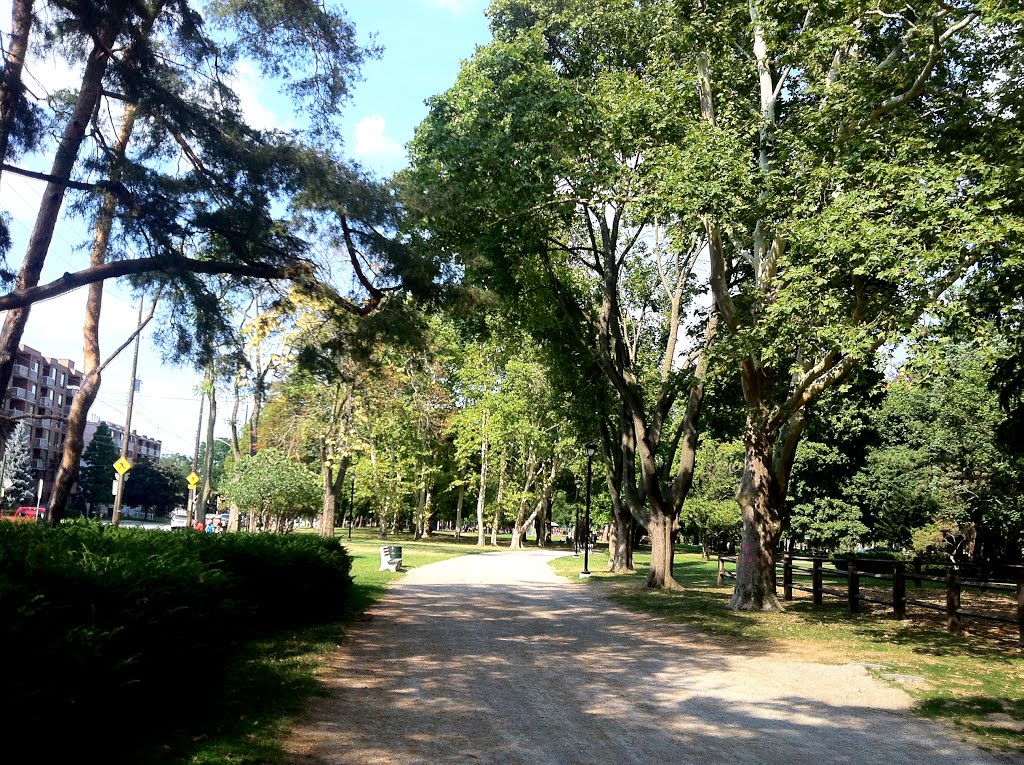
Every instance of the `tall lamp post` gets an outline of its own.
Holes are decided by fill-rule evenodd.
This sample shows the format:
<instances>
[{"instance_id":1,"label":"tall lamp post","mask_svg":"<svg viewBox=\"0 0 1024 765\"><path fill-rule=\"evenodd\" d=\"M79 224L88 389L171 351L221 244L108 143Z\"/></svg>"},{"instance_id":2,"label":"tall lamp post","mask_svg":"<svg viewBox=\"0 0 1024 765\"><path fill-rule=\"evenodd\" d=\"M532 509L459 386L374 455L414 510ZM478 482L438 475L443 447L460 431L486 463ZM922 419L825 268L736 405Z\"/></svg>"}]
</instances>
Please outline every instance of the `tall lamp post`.
<instances>
[{"instance_id":1,"label":"tall lamp post","mask_svg":"<svg viewBox=\"0 0 1024 765\"><path fill-rule=\"evenodd\" d=\"M591 488L592 476L592 465L593 457L596 451L596 445L593 441L589 441L585 446L588 458L586 493L585 524L583 544L584 546L584 564L583 569L580 574L580 578L587 578L591 576L588 565L589 561L590 525Z\"/></svg>"},{"instance_id":2,"label":"tall lamp post","mask_svg":"<svg viewBox=\"0 0 1024 765\"><path fill-rule=\"evenodd\" d=\"M579 557L580 523L580 511L579 496L582 486L578 480L575 486L576 490L575 497L575 520L573 528L574 557Z\"/></svg>"},{"instance_id":3,"label":"tall lamp post","mask_svg":"<svg viewBox=\"0 0 1024 765\"><path fill-rule=\"evenodd\" d=\"M356 477L356 472L354 468L352 471L352 478L350 488L350 501L349 514L348 535L348 539L351 540L352 536L353 519L354 511L354 485Z\"/></svg>"}]
</instances>

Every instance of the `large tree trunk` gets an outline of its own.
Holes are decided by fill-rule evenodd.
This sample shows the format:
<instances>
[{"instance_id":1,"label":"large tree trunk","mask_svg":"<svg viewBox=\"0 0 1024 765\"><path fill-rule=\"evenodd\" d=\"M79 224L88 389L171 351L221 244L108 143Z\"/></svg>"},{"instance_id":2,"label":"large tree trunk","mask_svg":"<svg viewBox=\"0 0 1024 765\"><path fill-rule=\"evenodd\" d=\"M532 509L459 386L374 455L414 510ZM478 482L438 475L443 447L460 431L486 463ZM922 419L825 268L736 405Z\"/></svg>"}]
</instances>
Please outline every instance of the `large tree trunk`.
<instances>
[{"instance_id":1,"label":"large tree trunk","mask_svg":"<svg viewBox=\"0 0 1024 765\"><path fill-rule=\"evenodd\" d=\"M85 366L80 387L72 400L62 458L48 504L48 523L56 526L65 515L68 502L79 473L81 458L84 448L84 433L90 408L98 393L101 381L99 368L97 331L99 312L98 306L99 301L91 286L87 300ZM100 288L95 291L102 294L101 285L92 285ZM90 344L90 334L93 340Z\"/></svg>"},{"instance_id":2,"label":"large tree trunk","mask_svg":"<svg viewBox=\"0 0 1024 765\"><path fill-rule=\"evenodd\" d=\"M337 494L333 490L332 470L326 466L322 471L322 481L323 495L321 512L318 518L318 531L320 536L328 539L333 538L334 534L337 499Z\"/></svg>"},{"instance_id":3,"label":"large tree trunk","mask_svg":"<svg viewBox=\"0 0 1024 765\"><path fill-rule=\"evenodd\" d=\"M651 514L648 529L652 542L651 564L647 580L648 587L670 590L682 590L681 586L674 578L673 574L674 552L674 545L676 529L676 520L674 516L666 514L652 502Z\"/></svg>"},{"instance_id":4,"label":"large tree trunk","mask_svg":"<svg viewBox=\"0 0 1024 765\"><path fill-rule=\"evenodd\" d=\"M621 502L613 497L613 521L609 541L609 562L608 571L616 573L631 573L635 571L633 561L633 542L635 521L630 511L622 506Z\"/></svg>"},{"instance_id":5,"label":"large tree trunk","mask_svg":"<svg viewBox=\"0 0 1024 765\"><path fill-rule=\"evenodd\" d=\"M110 22L103 27L86 63L78 96L54 157L50 173L56 180L48 183L44 192L22 264L15 283L15 290L21 291L37 285L57 224L66 190L65 181L69 180L76 164L86 131L101 97L103 76L108 62L108 56L119 31L119 23ZM9 385L14 363L30 310L26 307L8 311L0 335L0 391L6 391Z\"/></svg>"},{"instance_id":6,"label":"large tree trunk","mask_svg":"<svg viewBox=\"0 0 1024 765\"><path fill-rule=\"evenodd\" d=\"M773 463L774 437L761 431L748 420L748 428L745 437L746 452L744 469L737 497L742 512L743 524L740 549L737 558L736 583L730 606L733 610L780 611L782 607L776 593L774 552L781 533L781 516L783 497L779 490Z\"/></svg>"},{"instance_id":7,"label":"large tree trunk","mask_svg":"<svg viewBox=\"0 0 1024 765\"><path fill-rule=\"evenodd\" d=\"M0 161L7 161L10 139L18 104L24 97L24 88L22 82L22 75L33 18L33 0L14 0L12 7L12 15L11 30L0 83Z\"/></svg>"},{"instance_id":8,"label":"large tree trunk","mask_svg":"<svg viewBox=\"0 0 1024 765\"><path fill-rule=\"evenodd\" d=\"M327 451L326 458L322 460L322 475L323 497L321 513L318 518L318 529L320 536L330 539L334 537L336 522L336 512L339 505L339 497L343 489L348 465L348 457L341 461L336 467L332 467L333 462L332 455Z\"/></svg>"}]
</instances>

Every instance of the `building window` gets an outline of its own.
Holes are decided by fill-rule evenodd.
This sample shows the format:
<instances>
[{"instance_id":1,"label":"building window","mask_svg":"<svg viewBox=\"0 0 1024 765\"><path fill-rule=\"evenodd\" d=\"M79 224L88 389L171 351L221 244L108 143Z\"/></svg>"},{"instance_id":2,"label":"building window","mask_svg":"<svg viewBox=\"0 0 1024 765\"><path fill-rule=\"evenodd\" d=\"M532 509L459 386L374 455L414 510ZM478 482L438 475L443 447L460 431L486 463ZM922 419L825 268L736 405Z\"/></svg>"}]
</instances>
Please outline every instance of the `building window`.
<instances>
[{"instance_id":1,"label":"building window","mask_svg":"<svg viewBox=\"0 0 1024 765\"><path fill-rule=\"evenodd\" d=\"M66 374L63 372L61 372L60 379L60 385L61 387L65 387L66 383Z\"/></svg>"}]
</instances>

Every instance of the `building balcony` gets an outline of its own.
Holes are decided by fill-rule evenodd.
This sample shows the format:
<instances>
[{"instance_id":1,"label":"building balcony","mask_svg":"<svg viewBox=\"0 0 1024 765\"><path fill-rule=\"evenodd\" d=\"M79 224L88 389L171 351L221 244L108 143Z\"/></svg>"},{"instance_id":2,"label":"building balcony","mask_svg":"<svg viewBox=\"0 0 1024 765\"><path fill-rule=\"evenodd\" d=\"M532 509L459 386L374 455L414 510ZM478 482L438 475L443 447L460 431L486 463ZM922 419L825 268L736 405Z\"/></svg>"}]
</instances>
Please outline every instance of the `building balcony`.
<instances>
[{"instance_id":1,"label":"building balcony","mask_svg":"<svg viewBox=\"0 0 1024 765\"><path fill-rule=\"evenodd\" d=\"M27 378L29 374L29 370L27 366L19 364L15 364L13 368L13 374L14 376Z\"/></svg>"},{"instance_id":2,"label":"building balcony","mask_svg":"<svg viewBox=\"0 0 1024 765\"><path fill-rule=\"evenodd\" d=\"M17 387L12 387L9 389L11 397L23 400L28 400L28 395L26 389Z\"/></svg>"},{"instance_id":3,"label":"building balcony","mask_svg":"<svg viewBox=\"0 0 1024 765\"><path fill-rule=\"evenodd\" d=\"M49 441L45 439L41 438L37 438L33 440L33 445L37 448L45 450L48 450L50 447Z\"/></svg>"},{"instance_id":4,"label":"building balcony","mask_svg":"<svg viewBox=\"0 0 1024 765\"><path fill-rule=\"evenodd\" d=\"M38 420L37 427L46 429L50 429L53 424L53 420L49 419Z\"/></svg>"},{"instance_id":5,"label":"building balcony","mask_svg":"<svg viewBox=\"0 0 1024 765\"><path fill-rule=\"evenodd\" d=\"M31 462L32 469L41 471L45 469L45 461L42 459L33 459Z\"/></svg>"},{"instance_id":6,"label":"building balcony","mask_svg":"<svg viewBox=\"0 0 1024 765\"><path fill-rule=\"evenodd\" d=\"M51 396L47 397L39 398L38 401L39 406L47 408L53 408L54 404L54 398Z\"/></svg>"}]
</instances>

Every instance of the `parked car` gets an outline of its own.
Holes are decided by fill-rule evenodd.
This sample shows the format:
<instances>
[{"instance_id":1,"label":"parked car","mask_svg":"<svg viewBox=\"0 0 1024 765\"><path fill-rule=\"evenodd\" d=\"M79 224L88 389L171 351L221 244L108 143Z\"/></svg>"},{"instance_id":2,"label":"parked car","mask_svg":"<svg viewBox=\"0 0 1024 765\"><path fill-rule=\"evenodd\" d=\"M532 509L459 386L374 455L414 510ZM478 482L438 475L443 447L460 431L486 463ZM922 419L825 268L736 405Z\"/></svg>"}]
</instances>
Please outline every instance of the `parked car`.
<instances>
[{"instance_id":1,"label":"parked car","mask_svg":"<svg viewBox=\"0 0 1024 765\"><path fill-rule=\"evenodd\" d=\"M188 514L184 509L176 509L172 511L170 518L170 529L181 528L187 528Z\"/></svg>"},{"instance_id":2,"label":"parked car","mask_svg":"<svg viewBox=\"0 0 1024 765\"><path fill-rule=\"evenodd\" d=\"M23 506L16 509L12 517L15 520L25 522L41 522L45 520L46 508L42 507L37 507Z\"/></svg>"}]
</instances>

